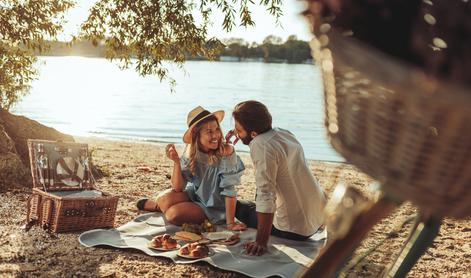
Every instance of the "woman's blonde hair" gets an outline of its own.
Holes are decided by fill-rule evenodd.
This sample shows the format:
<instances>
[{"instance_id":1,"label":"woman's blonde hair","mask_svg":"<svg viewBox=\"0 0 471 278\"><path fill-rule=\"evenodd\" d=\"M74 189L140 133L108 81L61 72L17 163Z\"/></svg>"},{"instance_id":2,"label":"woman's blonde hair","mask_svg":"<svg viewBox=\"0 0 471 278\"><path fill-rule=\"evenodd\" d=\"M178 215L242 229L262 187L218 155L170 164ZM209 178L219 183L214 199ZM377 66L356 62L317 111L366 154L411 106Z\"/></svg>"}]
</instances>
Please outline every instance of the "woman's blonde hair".
<instances>
[{"instance_id":1,"label":"woman's blonde hair","mask_svg":"<svg viewBox=\"0 0 471 278\"><path fill-rule=\"evenodd\" d=\"M220 125L217 119L213 114L195 125L192 129L191 139L191 143L187 146L188 150L189 165L189 169L192 175L195 175L195 171L197 162L197 150L202 150L199 140L200 132L203 126L207 123L212 121L216 121L221 135L218 141L218 149L214 150L211 150L207 153L208 157L208 161L210 165L217 163L222 154L224 150L223 141L223 135L221 130Z\"/></svg>"}]
</instances>

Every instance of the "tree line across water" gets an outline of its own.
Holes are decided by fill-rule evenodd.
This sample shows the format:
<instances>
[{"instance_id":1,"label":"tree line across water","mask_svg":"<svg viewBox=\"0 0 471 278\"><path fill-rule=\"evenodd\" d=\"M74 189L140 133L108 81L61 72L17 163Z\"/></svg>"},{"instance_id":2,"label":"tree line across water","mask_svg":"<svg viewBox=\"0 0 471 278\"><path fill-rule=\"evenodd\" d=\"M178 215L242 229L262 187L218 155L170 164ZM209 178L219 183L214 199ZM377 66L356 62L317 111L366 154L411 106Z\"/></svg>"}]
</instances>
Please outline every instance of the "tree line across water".
<instances>
[{"instance_id":1,"label":"tree line across water","mask_svg":"<svg viewBox=\"0 0 471 278\"><path fill-rule=\"evenodd\" d=\"M287 40L284 43L281 38L271 35L265 38L261 44L254 43L249 44L242 39L229 39L223 41L226 46L221 52L221 56L230 56L239 58L239 60L250 59L263 59L264 62L277 62L298 63L302 63L312 59L308 42L300 40L294 35L289 36Z\"/></svg>"},{"instance_id":2,"label":"tree line across water","mask_svg":"<svg viewBox=\"0 0 471 278\"><path fill-rule=\"evenodd\" d=\"M294 35L289 36L285 42L279 37L273 35L269 35L264 39L262 43L258 43L254 42L250 43L240 38L233 38L222 40L223 44L213 59L224 61L255 61L277 63L303 63L312 61L312 59L308 42L300 40ZM106 50L103 44L98 43L95 45L88 41L81 41L71 44L57 41L50 43L50 49L45 53L37 53L38 55L57 56L69 56L106 57ZM194 55L186 54L186 60L208 60L208 58L202 55Z\"/></svg>"}]
</instances>

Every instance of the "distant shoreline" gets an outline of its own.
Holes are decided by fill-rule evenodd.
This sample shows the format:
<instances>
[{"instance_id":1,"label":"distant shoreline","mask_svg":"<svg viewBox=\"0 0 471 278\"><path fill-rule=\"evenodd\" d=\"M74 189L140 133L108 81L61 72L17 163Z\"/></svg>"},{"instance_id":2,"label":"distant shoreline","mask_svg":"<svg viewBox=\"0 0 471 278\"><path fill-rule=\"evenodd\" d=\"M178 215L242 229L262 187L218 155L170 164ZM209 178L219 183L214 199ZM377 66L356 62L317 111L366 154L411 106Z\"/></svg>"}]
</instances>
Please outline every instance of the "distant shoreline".
<instances>
[{"instance_id":1,"label":"distant shoreline","mask_svg":"<svg viewBox=\"0 0 471 278\"><path fill-rule=\"evenodd\" d=\"M238 59L238 57L232 56L222 56L225 57L230 57L229 59L225 58L221 59L215 59L215 60L199 58L195 59L188 58L186 61L197 61L216 62L239 63L256 63L277 64L281 64L310 65L315 65L314 59L308 59L302 62L298 63L290 63L286 61L282 60L274 60L264 61L259 59L251 58L244 58ZM97 55L93 55L71 54L63 54L65 55L59 54L38 54L37 57L73 57L94 58L107 59L106 57Z\"/></svg>"},{"instance_id":2,"label":"distant shoreline","mask_svg":"<svg viewBox=\"0 0 471 278\"><path fill-rule=\"evenodd\" d=\"M79 142L86 141L99 141L104 142L109 141L115 143L124 142L122 143L137 144L155 144L161 147L167 144L174 144L178 146L182 147L186 144L179 142L167 141L152 139L142 139L134 138L136 139L124 138L113 138L94 136L77 136L73 135L74 139ZM312 159L306 158L306 161L311 162L316 162L332 164L345 164L350 165L350 163L343 161L326 160ZM250 155L249 151L243 150L237 150L238 153L243 154L248 156Z\"/></svg>"},{"instance_id":3,"label":"distant shoreline","mask_svg":"<svg viewBox=\"0 0 471 278\"><path fill-rule=\"evenodd\" d=\"M218 52L214 61L229 62L241 62L245 61L250 62L276 63L299 64L313 64L310 47L307 41L298 40L295 36L290 36L285 42L272 38L268 38L261 44L250 44L242 40L230 40L226 42L224 47L217 50ZM41 56L72 56L95 57L105 58L107 55L107 50L104 42L78 41L72 44L60 41L50 41L46 43L47 52L41 53L37 50L34 55ZM211 61L207 57L185 53L185 60L191 61L196 60L206 60ZM125 53L131 55L133 53Z\"/></svg>"}]
</instances>

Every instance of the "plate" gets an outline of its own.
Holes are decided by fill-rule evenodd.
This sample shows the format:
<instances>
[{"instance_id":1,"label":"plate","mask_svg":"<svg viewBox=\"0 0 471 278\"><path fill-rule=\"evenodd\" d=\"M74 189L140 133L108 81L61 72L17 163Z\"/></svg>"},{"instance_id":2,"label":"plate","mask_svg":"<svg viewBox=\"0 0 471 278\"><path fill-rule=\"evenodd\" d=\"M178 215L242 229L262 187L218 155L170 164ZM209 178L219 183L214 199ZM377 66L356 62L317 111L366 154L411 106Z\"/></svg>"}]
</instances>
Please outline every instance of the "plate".
<instances>
[{"instance_id":1,"label":"plate","mask_svg":"<svg viewBox=\"0 0 471 278\"><path fill-rule=\"evenodd\" d=\"M209 239L210 240L224 240L229 238L234 235L234 233L230 231L220 231L218 232L212 232L204 233L205 238Z\"/></svg>"},{"instance_id":2,"label":"plate","mask_svg":"<svg viewBox=\"0 0 471 278\"><path fill-rule=\"evenodd\" d=\"M181 254L178 252L177 251L177 256L182 257L180 258L191 259L199 259L209 257L214 255L216 253L211 249L209 249L208 255L200 257L196 257L189 255L185 255Z\"/></svg>"},{"instance_id":3,"label":"plate","mask_svg":"<svg viewBox=\"0 0 471 278\"><path fill-rule=\"evenodd\" d=\"M238 237L236 238L235 238L231 240L227 239L218 240L211 242L214 244L224 245L228 245L229 246L234 245L240 242L240 238Z\"/></svg>"},{"instance_id":4,"label":"plate","mask_svg":"<svg viewBox=\"0 0 471 278\"><path fill-rule=\"evenodd\" d=\"M55 170L57 174L65 177L61 179L62 183L68 186L78 186L81 182L84 176L85 170L82 164L77 158L69 157L71 156L62 157L62 161L58 162ZM75 175L81 180L79 181L72 179L71 175Z\"/></svg>"},{"instance_id":5,"label":"plate","mask_svg":"<svg viewBox=\"0 0 471 278\"><path fill-rule=\"evenodd\" d=\"M163 247L153 247L149 245L148 246L149 249L161 251L172 251L177 250L181 248L180 244L176 244L178 245L176 247L171 249L167 249Z\"/></svg>"}]
</instances>

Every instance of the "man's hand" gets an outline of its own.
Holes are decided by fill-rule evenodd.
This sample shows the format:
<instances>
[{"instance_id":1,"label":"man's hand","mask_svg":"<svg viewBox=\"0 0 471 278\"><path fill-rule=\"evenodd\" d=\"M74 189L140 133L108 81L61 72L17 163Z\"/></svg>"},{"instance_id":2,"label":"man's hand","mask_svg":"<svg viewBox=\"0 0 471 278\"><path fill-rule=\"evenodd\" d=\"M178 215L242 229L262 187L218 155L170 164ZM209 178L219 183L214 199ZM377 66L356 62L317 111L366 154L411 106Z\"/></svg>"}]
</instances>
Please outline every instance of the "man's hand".
<instances>
[{"instance_id":1,"label":"man's hand","mask_svg":"<svg viewBox=\"0 0 471 278\"><path fill-rule=\"evenodd\" d=\"M267 250L267 246L266 245L262 245L256 242L247 242L249 243L245 243L243 247L248 255L253 255L260 256L264 254Z\"/></svg>"},{"instance_id":2,"label":"man's hand","mask_svg":"<svg viewBox=\"0 0 471 278\"><path fill-rule=\"evenodd\" d=\"M226 142L226 144L231 144L235 145L239 140L238 135L237 137L236 132L235 130L231 130L226 134L225 138ZM232 137L235 137L234 142L231 141Z\"/></svg>"},{"instance_id":3,"label":"man's hand","mask_svg":"<svg viewBox=\"0 0 471 278\"><path fill-rule=\"evenodd\" d=\"M178 163L180 162L180 158L179 157L178 152L177 152L174 144L168 144L165 149L166 151L166 156L170 159L176 163Z\"/></svg>"}]
</instances>

